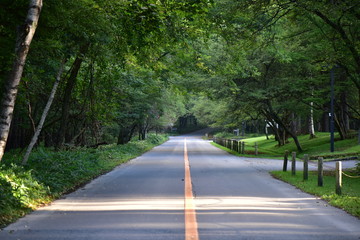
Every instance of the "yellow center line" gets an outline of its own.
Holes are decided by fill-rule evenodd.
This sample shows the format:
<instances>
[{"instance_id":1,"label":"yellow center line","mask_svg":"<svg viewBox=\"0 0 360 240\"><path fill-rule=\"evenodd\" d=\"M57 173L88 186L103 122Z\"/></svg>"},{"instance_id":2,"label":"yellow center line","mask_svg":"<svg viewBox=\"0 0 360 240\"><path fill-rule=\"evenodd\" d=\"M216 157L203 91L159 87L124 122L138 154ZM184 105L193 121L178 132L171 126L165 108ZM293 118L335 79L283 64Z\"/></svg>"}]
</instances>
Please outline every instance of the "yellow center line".
<instances>
[{"instance_id":1,"label":"yellow center line","mask_svg":"<svg viewBox=\"0 0 360 240\"><path fill-rule=\"evenodd\" d=\"M190 166L189 162L187 149L186 138L184 140L184 151L185 173L185 180L184 178L185 184L185 240L199 240L198 231L198 226L196 218L196 213L195 208L192 188L192 184L190 170Z\"/></svg>"}]
</instances>

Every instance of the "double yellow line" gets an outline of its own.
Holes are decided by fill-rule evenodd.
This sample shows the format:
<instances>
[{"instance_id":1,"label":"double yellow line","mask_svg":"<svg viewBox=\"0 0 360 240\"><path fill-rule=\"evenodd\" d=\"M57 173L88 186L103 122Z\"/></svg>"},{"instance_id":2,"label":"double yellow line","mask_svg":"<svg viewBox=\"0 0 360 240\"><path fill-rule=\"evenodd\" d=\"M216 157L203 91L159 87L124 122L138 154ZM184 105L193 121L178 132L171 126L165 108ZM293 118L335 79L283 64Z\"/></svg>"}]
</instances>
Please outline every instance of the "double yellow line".
<instances>
[{"instance_id":1,"label":"double yellow line","mask_svg":"<svg viewBox=\"0 0 360 240\"><path fill-rule=\"evenodd\" d=\"M190 169L190 165L188 157L187 146L186 137L184 140L184 151L185 173L185 179L184 177L185 185L185 207L184 205L185 213L185 240L199 240L198 231L198 226L197 222L196 215L194 200L192 187L192 183Z\"/></svg>"}]
</instances>

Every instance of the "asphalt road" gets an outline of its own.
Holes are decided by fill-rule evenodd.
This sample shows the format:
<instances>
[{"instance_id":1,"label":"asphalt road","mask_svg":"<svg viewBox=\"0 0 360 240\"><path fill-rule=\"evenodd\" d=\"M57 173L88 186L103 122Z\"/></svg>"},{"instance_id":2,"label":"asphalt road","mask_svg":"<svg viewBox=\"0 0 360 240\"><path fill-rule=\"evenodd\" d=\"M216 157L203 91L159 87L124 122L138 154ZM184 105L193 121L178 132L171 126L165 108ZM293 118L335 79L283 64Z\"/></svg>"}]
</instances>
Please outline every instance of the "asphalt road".
<instances>
[{"instance_id":1,"label":"asphalt road","mask_svg":"<svg viewBox=\"0 0 360 240\"><path fill-rule=\"evenodd\" d=\"M190 166L193 203L196 212L198 238L203 240L258 239L297 239L310 240L315 239L360 240L360 220L347 214L341 210L330 206L315 197L304 193L289 185L274 179L268 174L269 170L282 168L282 161L272 160L239 158L226 153L195 136L187 135L186 139L187 153ZM83 188L56 201L51 205L40 209L12 224L0 232L0 240L14 239L29 240L57 239L88 240L113 240L117 239L136 240L186 239L185 229L184 190L186 179L184 175L184 136L171 138L168 142L91 182Z\"/></svg>"}]
</instances>

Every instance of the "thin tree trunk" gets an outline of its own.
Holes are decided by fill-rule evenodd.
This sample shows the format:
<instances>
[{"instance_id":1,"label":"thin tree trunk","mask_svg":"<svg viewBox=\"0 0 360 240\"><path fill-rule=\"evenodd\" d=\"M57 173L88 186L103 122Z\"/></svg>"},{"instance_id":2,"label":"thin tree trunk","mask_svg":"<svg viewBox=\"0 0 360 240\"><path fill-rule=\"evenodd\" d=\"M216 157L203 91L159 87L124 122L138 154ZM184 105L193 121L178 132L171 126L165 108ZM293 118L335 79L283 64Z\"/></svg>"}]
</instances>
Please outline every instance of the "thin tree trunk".
<instances>
[{"instance_id":1,"label":"thin tree trunk","mask_svg":"<svg viewBox=\"0 0 360 240\"><path fill-rule=\"evenodd\" d=\"M80 68L83 61L83 56L87 51L89 44L88 44L84 46L80 49L80 51L79 56L75 59L69 78L66 85L63 101L60 127L58 132L58 136L56 146L57 150L58 149L62 146L65 140L66 129L68 122L70 108L71 100L71 94L75 85L78 73L79 73Z\"/></svg>"},{"instance_id":2,"label":"thin tree trunk","mask_svg":"<svg viewBox=\"0 0 360 240\"><path fill-rule=\"evenodd\" d=\"M348 131L347 131L343 121L342 120L342 119L337 117L337 114L334 114L334 122L336 126L336 127L338 130L340 137L341 140L347 139L348 137Z\"/></svg>"},{"instance_id":3,"label":"thin tree trunk","mask_svg":"<svg viewBox=\"0 0 360 240\"><path fill-rule=\"evenodd\" d=\"M284 132L289 134L293 139L295 144L296 145L299 152L301 152L303 151L299 141L295 133L290 130L286 125L280 118L273 110L270 102L267 102L268 108L269 108L268 112L269 114L276 123L279 124L279 127L283 128Z\"/></svg>"},{"instance_id":4,"label":"thin tree trunk","mask_svg":"<svg viewBox=\"0 0 360 240\"><path fill-rule=\"evenodd\" d=\"M343 119L344 124L346 132L350 130L350 128L349 111L347 101L347 92L342 92L341 95L341 116Z\"/></svg>"},{"instance_id":5,"label":"thin tree trunk","mask_svg":"<svg viewBox=\"0 0 360 240\"><path fill-rule=\"evenodd\" d=\"M42 7L42 0L30 0L30 4L28 9L28 13L25 22L25 24L19 27L18 34L16 42L15 55L16 58L13 64L12 70L10 76L5 84L5 92L2 99L1 103L0 122L0 162L3 157L13 115L16 98L20 82L25 64L31 42L35 33L37 26L40 14Z\"/></svg>"},{"instance_id":6,"label":"thin tree trunk","mask_svg":"<svg viewBox=\"0 0 360 240\"><path fill-rule=\"evenodd\" d=\"M292 112L291 115L291 131L295 133L298 131L297 126L297 120L294 112Z\"/></svg>"},{"instance_id":7,"label":"thin tree trunk","mask_svg":"<svg viewBox=\"0 0 360 240\"><path fill-rule=\"evenodd\" d=\"M34 120L32 116L33 116L33 113L30 99L30 95L28 89L28 85L25 81L27 96L26 95L27 99L28 111L28 115L32 128L34 134L36 130L36 125Z\"/></svg>"},{"instance_id":8,"label":"thin tree trunk","mask_svg":"<svg viewBox=\"0 0 360 240\"><path fill-rule=\"evenodd\" d=\"M269 140L268 132L268 128L267 130L268 126L268 124L266 120L265 122L265 131L266 139Z\"/></svg>"},{"instance_id":9,"label":"thin tree trunk","mask_svg":"<svg viewBox=\"0 0 360 240\"><path fill-rule=\"evenodd\" d=\"M22 165L25 165L27 162L30 154L33 148L37 141L43 127L44 123L49 111L56 93L59 82L60 82L66 60L64 60L61 64L60 68L57 75L50 95L42 115L38 126L37 127L33 137L29 145L22 161Z\"/></svg>"},{"instance_id":10,"label":"thin tree trunk","mask_svg":"<svg viewBox=\"0 0 360 240\"><path fill-rule=\"evenodd\" d=\"M135 124L134 123L131 127L127 126L120 126L120 131L118 136L118 140L117 144L119 145L123 145L129 142L131 139L134 133L135 129L137 125Z\"/></svg>"},{"instance_id":11,"label":"thin tree trunk","mask_svg":"<svg viewBox=\"0 0 360 240\"><path fill-rule=\"evenodd\" d=\"M310 105L310 112L309 125L309 129L310 139L312 139L316 137L315 134L314 124L313 113L313 102L311 102Z\"/></svg>"},{"instance_id":12,"label":"thin tree trunk","mask_svg":"<svg viewBox=\"0 0 360 240\"><path fill-rule=\"evenodd\" d=\"M285 143L285 142L282 136L283 136L283 134L275 120L272 117L270 112L265 109L263 109L262 112L266 118L269 124L272 129L275 136L275 140L277 141L279 146L283 146Z\"/></svg>"}]
</instances>

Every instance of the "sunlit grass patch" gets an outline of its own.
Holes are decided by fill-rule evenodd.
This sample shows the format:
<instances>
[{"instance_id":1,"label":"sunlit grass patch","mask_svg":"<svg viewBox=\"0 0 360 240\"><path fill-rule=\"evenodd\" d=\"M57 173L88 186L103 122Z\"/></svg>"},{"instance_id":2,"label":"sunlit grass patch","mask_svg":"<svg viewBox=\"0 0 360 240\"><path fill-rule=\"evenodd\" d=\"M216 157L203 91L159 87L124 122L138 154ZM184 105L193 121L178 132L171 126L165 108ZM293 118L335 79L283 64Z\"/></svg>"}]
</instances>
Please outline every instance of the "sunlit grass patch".
<instances>
[{"instance_id":1,"label":"sunlit grass patch","mask_svg":"<svg viewBox=\"0 0 360 240\"><path fill-rule=\"evenodd\" d=\"M295 186L303 191L317 196L327 201L332 205L339 208L343 209L349 213L355 216L360 217L360 178L351 178L343 176L343 180L342 195L337 195L335 192L335 177L333 172L324 172L323 183L323 187L319 187L317 183L317 172L309 172L309 179L306 181L303 180L303 171L298 171L294 177L291 173L292 172L274 171L270 173L275 177L290 184Z\"/></svg>"}]
</instances>

